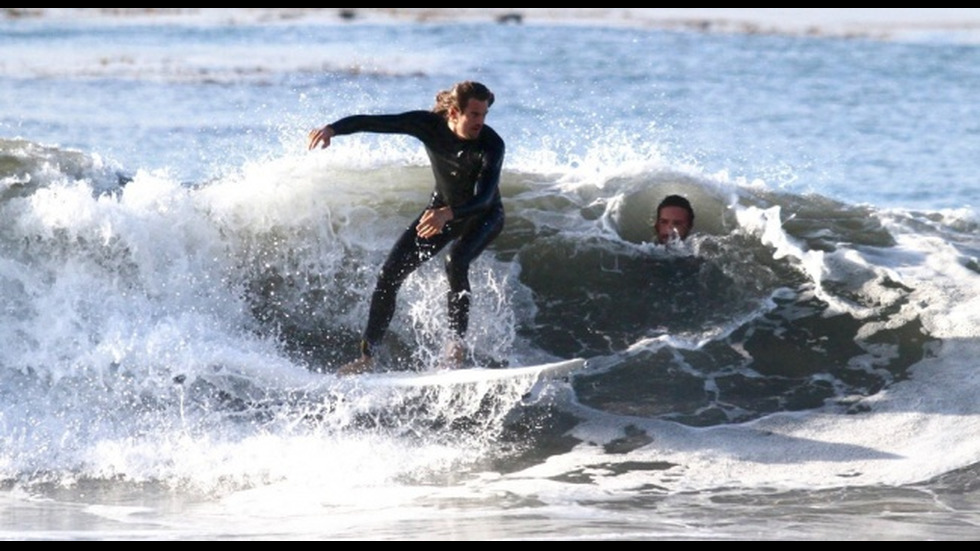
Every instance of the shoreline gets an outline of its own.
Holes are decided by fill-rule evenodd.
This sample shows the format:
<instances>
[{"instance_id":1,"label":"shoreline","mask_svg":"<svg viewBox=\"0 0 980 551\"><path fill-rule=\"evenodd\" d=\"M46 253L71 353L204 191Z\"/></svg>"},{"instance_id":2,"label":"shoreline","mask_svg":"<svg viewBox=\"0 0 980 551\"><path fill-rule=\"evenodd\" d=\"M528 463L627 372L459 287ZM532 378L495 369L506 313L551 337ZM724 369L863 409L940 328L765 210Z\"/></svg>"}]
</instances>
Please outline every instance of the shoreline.
<instances>
[{"instance_id":1,"label":"shoreline","mask_svg":"<svg viewBox=\"0 0 980 551\"><path fill-rule=\"evenodd\" d=\"M941 34L962 34L980 42L980 8L1 8L0 20L8 21L42 19L75 21L80 20L124 21L138 23L267 24L304 22L341 24L355 22L431 23L450 22L495 22L501 24L552 24L626 26L656 29L712 33L777 34L882 39Z\"/></svg>"}]
</instances>

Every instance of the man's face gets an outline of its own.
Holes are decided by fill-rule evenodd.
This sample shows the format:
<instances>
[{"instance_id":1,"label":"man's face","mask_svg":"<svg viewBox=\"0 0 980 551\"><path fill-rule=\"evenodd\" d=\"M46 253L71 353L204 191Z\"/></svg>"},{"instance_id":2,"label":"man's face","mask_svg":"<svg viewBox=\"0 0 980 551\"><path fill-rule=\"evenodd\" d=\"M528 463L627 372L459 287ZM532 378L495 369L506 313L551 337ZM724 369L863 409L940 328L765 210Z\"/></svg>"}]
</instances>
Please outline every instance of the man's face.
<instances>
[{"instance_id":1,"label":"man's face","mask_svg":"<svg viewBox=\"0 0 980 551\"><path fill-rule=\"evenodd\" d=\"M687 237L691 229L691 221L687 210L681 207L673 206L666 206L661 209L658 215L655 227L659 243L665 244L671 240L675 235L682 240Z\"/></svg>"},{"instance_id":2,"label":"man's face","mask_svg":"<svg viewBox=\"0 0 980 551\"><path fill-rule=\"evenodd\" d=\"M482 130L489 108L488 102L474 99L471 98L463 111L454 113L455 117L452 121L453 130L457 136L463 139L472 140L477 138Z\"/></svg>"}]
</instances>

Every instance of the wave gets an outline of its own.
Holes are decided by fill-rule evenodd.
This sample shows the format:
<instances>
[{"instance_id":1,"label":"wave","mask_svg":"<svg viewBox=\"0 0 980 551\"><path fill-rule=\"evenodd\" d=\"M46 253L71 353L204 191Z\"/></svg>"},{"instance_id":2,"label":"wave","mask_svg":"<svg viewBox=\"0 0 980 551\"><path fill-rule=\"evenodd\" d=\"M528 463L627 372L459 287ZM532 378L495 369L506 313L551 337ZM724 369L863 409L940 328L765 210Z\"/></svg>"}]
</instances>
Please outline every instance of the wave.
<instances>
[{"instance_id":1,"label":"wave","mask_svg":"<svg viewBox=\"0 0 980 551\"><path fill-rule=\"evenodd\" d=\"M0 140L0 318L0 421L3 426L0 480L73 476L173 479L208 476L175 456L220 441L231 447L249 446L270 435L297 447L307 437L366 431L386 447L407 435L443 446L458 439L461 425L472 429L457 453L485 457L503 439L534 456L534 443L570 435L630 454L658 442L657 456L686 465L707 483L723 483L724 475L698 466L704 459L689 447L698 440L765 463L775 448L756 439L767 433L814 451L818 442L839 442L818 452L857 471L895 458L956 424L941 418L974 414L972 364L977 346L977 221L971 213L897 212L778 191L677 168L655 168L583 182L550 172L509 169L501 182L508 219L504 233L475 264L470 363L499 368L570 358L588 359L590 369L526 403L528 388L478 393L448 411L340 389L331 371L354 356L377 269L394 238L421 208L432 186L425 164L325 165L318 156L270 159L213 181L185 183L159 173L124 174L93 156L18 140ZM391 370L430 370L447 336L441 263L425 264L405 285L381 363ZM652 243L651 217L660 198L675 192L690 197L698 214L690 240L669 247ZM958 453L919 472L936 475L980 461L980 451L959 445ZM841 420L862 418L865 431L906 431L889 444L880 435L850 434ZM812 465L800 479L826 485L841 475ZM876 481L918 476L895 467L868 477ZM724 474L762 479L774 473L733 466ZM784 482L794 479L789 467L774 476Z\"/></svg>"}]
</instances>

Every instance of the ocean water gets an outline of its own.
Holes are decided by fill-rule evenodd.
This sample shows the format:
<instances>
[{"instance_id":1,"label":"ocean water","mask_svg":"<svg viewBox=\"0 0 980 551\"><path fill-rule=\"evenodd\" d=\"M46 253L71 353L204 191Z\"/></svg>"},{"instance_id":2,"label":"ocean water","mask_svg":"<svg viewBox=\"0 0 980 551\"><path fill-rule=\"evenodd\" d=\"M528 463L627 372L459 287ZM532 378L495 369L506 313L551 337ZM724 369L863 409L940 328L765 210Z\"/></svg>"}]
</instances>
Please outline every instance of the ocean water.
<instances>
[{"instance_id":1,"label":"ocean water","mask_svg":"<svg viewBox=\"0 0 980 551\"><path fill-rule=\"evenodd\" d=\"M930 33L884 40L819 34L707 32L594 22L412 21L299 17L270 20L8 17L0 20L0 412L0 538L7 540L972 540L980 538L980 338L980 160L980 48L961 33ZM497 369L582 358L586 367L558 380L513 379L457 387L393 388L332 374L354 356L377 270L397 234L420 211L433 187L425 153L411 138L362 134L337 138L327 150L306 151L306 132L345 115L430 108L436 92L464 79L481 80L498 96L487 121L508 143L502 186L508 219L504 233L474 265L469 364ZM441 262L435 259L407 280L381 361L384 371L433 370L447 335ZM679 247L653 244L650 223L657 201L670 192L688 196L696 209L695 234Z\"/></svg>"}]
</instances>

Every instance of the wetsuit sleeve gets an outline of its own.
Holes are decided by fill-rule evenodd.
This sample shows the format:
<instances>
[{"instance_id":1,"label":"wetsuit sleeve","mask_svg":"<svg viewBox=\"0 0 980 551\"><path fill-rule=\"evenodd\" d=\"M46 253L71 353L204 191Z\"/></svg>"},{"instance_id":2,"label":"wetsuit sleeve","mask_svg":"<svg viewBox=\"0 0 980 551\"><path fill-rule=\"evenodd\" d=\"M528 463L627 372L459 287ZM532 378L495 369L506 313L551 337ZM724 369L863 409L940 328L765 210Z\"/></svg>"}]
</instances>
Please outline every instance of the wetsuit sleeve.
<instances>
[{"instance_id":1,"label":"wetsuit sleeve","mask_svg":"<svg viewBox=\"0 0 980 551\"><path fill-rule=\"evenodd\" d=\"M461 218L485 211L499 202L499 185L504 156L505 148L503 141L494 133L485 149L482 158L482 165L474 186L474 194L473 198L461 205L451 207L455 218Z\"/></svg>"},{"instance_id":2,"label":"wetsuit sleeve","mask_svg":"<svg viewBox=\"0 0 980 551\"><path fill-rule=\"evenodd\" d=\"M329 125L333 130L335 135L347 135L360 132L403 134L413 136L423 141L430 139L433 128L433 112L420 110L396 114L370 115L352 115L337 120Z\"/></svg>"}]
</instances>

